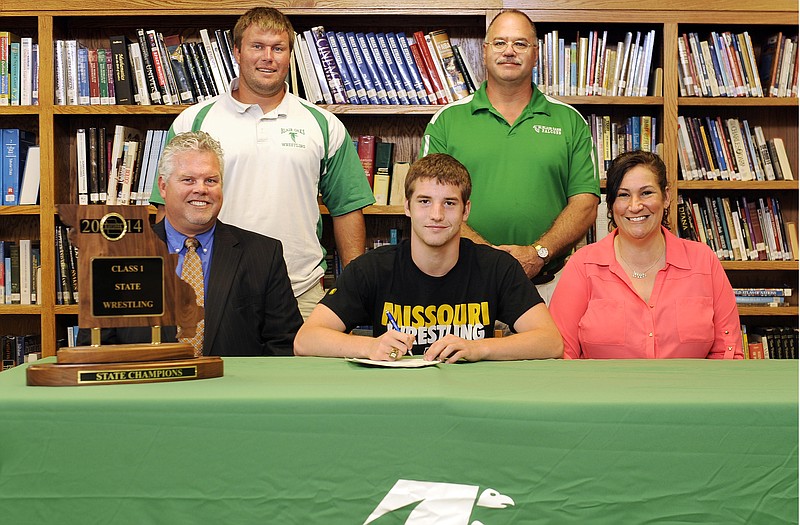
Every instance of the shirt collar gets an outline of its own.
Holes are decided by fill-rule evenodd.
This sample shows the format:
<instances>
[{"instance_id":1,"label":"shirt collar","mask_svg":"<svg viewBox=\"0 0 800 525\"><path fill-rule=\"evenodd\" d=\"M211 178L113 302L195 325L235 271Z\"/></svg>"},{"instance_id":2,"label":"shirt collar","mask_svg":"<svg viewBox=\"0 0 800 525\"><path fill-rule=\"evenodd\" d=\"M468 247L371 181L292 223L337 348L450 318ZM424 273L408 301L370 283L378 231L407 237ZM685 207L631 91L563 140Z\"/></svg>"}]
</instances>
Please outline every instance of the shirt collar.
<instances>
[{"instance_id":1,"label":"shirt collar","mask_svg":"<svg viewBox=\"0 0 800 525\"><path fill-rule=\"evenodd\" d=\"M259 105L240 102L232 96L232 91L239 89L240 79L237 77L232 80L228 90L225 95L234 106L238 113L243 114L249 110L254 111L259 117L263 115L273 118L284 117L288 115L289 104L288 100L291 94L289 85L286 81L284 84L285 87L284 96L280 103L274 110L267 114L264 114Z\"/></svg>"},{"instance_id":2,"label":"shirt collar","mask_svg":"<svg viewBox=\"0 0 800 525\"><path fill-rule=\"evenodd\" d=\"M521 115L526 117L538 113L549 115L550 113L549 98L540 92L536 85L532 83L532 97L523 111ZM471 113L475 113L479 111L487 111L496 112L489 99L486 91L487 81L484 81L479 88L473 95L470 104Z\"/></svg>"},{"instance_id":3,"label":"shirt collar","mask_svg":"<svg viewBox=\"0 0 800 525\"><path fill-rule=\"evenodd\" d=\"M166 218L164 219L167 244L170 253L180 253L182 249L183 251L185 240L189 237L175 230L175 229ZM207 231L195 236L195 238L199 241L201 248L204 252L210 247L213 237L216 225L216 220L213 226Z\"/></svg>"}]
</instances>

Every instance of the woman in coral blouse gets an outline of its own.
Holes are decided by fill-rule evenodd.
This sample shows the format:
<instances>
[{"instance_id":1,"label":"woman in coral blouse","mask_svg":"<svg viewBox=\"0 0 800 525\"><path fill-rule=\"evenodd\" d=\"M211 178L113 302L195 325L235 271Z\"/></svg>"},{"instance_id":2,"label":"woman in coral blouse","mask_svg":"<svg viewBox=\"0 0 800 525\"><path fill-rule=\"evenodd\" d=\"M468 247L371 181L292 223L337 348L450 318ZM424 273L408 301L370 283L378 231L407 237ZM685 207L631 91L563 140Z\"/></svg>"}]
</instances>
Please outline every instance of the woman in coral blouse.
<instances>
[{"instance_id":1,"label":"woman in coral blouse","mask_svg":"<svg viewBox=\"0 0 800 525\"><path fill-rule=\"evenodd\" d=\"M658 156L648 152L637 151L620 155L612 163L607 174L607 193L608 215L614 230L601 241L581 248L568 261L552 298L550 310L564 340L564 358L715 358L743 358L739 318L732 288L716 255L703 243L679 239L668 230L666 220L670 198L667 188L666 167Z\"/></svg>"}]
</instances>

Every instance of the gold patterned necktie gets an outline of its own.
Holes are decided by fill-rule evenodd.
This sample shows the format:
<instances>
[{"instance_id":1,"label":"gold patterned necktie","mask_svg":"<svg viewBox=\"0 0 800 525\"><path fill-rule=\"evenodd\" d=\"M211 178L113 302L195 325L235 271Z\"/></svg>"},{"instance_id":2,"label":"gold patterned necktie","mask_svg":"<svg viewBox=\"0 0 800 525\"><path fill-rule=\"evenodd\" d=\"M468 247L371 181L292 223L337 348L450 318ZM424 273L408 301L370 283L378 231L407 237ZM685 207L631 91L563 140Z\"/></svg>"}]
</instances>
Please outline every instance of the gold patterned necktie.
<instances>
[{"instance_id":1,"label":"gold patterned necktie","mask_svg":"<svg viewBox=\"0 0 800 525\"><path fill-rule=\"evenodd\" d=\"M192 286L196 295L196 304L199 306L204 306L204 279L201 261L197 251L200 245L198 240L190 237L186 239L184 244L187 249L184 259L181 275L181 279ZM188 343L192 345L195 351L195 356L202 356L203 350L204 326L204 318L197 323L195 336L191 338L185 337L180 337L179 340L184 343Z\"/></svg>"}]
</instances>

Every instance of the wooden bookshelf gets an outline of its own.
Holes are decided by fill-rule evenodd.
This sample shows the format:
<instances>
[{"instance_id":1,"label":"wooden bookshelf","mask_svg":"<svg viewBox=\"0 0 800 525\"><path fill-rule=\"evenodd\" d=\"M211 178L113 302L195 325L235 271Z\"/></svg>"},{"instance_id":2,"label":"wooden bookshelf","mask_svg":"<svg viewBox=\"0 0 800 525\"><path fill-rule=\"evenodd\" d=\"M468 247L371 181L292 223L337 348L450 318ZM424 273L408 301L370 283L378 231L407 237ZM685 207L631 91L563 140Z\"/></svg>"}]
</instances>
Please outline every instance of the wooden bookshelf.
<instances>
[{"instance_id":1,"label":"wooden bookshelf","mask_svg":"<svg viewBox=\"0 0 800 525\"><path fill-rule=\"evenodd\" d=\"M739 112L753 117L768 135L783 137L795 176L800 178L798 162L798 99L691 98L679 96L677 40L687 27L697 31L746 29L762 36L774 27L798 28L798 7L794 0L753 0L744 4L722 0L658 0L634 6L624 0L594 0L588 3L571 0L471 0L447 1L346 0L335 2L316 0L286 0L280 7L300 30L320 24L336 30L374 29L378 25L402 31L447 28L451 38L457 42L482 81L481 46L487 24L504 7L525 10L537 24L540 35L554 27L565 32L608 28L613 31L641 27L657 30L654 63L663 68L663 97L561 97L587 115L605 107L617 113L633 115L638 111L654 112L660 121L659 139L670 178L673 202L679 192L751 192L762 195L777 194L789 219L797 221L797 181L755 183L678 181L677 116L707 112L734 116ZM19 0L0 0L0 29L10 29L23 36L33 36L40 47L39 105L30 107L0 107L0 127L19 127L36 133L41 147L42 180L39 206L0 207L0 239L32 238L41 240L42 271L41 306L0 305L0 333L41 332L44 355L54 355L57 340L66 336L66 326L76 322L77 307L56 305L54 239L58 204L75 202L74 129L102 124L108 127L118 123L166 129L183 106L57 106L53 102L53 40L73 37L89 44L106 40L113 34L132 34L136 27L154 28L195 38L200 28L231 28L242 12L261 3L226 0L210 3L192 0L175 3L104 0L42 0L35 3ZM410 161L416 158L425 125L439 106L360 106L338 105L327 108L339 115L352 135L373 134L395 143L395 160ZM727 262L723 265L736 286L765 286L788 284L797 291L798 262ZM373 206L366 210L368 237L392 224L406 224L402 208ZM740 308L743 317L766 318L776 324L797 326L797 292L790 308ZM676 225L674 206L669 218Z\"/></svg>"}]
</instances>

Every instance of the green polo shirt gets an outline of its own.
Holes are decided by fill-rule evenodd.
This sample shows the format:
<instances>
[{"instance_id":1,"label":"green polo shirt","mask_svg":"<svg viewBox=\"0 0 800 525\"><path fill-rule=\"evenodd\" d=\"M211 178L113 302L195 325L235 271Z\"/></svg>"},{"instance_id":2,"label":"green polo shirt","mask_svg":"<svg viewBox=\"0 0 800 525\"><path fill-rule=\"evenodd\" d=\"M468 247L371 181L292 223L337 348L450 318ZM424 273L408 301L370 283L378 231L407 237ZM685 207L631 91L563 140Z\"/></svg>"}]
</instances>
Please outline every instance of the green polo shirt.
<instances>
[{"instance_id":1,"label":"green polo shirt","mask_svg":"<svg viewBox=\"0 0 800 525\"><path fill-rule=\"evenodd\" d=\"M467 224L493 244L531 245L548 229L572 195L590 193L599 196L599 182L593 145L589 127L579 112L570 106L544 95L534 85L532 99L512 126L493 108L487 96L485 81L473 95L445 107L435 114L425 130L420 157L432 153L448 153L464 164L470 172L473 184L471 213ZM554 267L561 260L553 260L549 266Z\"/></svg>"}]
</instances>

